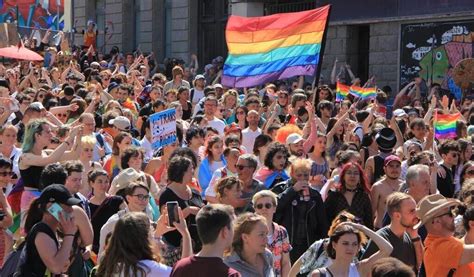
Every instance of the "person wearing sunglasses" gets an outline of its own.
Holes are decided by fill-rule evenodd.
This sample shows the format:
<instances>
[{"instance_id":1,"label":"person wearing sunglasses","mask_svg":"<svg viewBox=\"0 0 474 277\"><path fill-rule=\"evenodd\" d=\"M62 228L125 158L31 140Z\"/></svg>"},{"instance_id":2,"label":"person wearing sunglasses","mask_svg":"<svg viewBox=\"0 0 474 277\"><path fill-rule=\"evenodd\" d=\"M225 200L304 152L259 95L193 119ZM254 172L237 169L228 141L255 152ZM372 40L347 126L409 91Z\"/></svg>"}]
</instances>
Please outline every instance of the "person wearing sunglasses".
<instances>
[{"instance_id":1,"label":"person wearing sunglasses","mask_svg":"<svg viewBox=\"0 0 474 277\"><path fill-rule=\"evenodd\" d=\"M278 194L279 201L276 209L275 221L279 224L283 225L288 231L293 249L290 253L290 257L292 262L296 261L306 250L313 242L326 236L328 227L326 213L321 196L318 191L310 186L309 181L312 161L308 159L295 159L292 163L290 169L290 174L291 178L286 181L277 184L272 190L274 193Z\"/></svg>"},{"instance_id":2,"label":"person wearing sunglasses","mask_svg":"<svg viewBox=\"0 0 474 277\"><path fill-rule=\"evenodd\" d=\"M265 217L269 230L267 237L267 247L273 254L273 260L274 262L273 267L275 276L288 276L291 266L289 252L291 251L291 247L287 231L284 227L274 222L273 218L276 211L277 203L277 195L271 191L267 190L263 190L258 192L253 196L252 201L255 213Z\"/></svg>"},{"instance_id":3,"label":"person wearing sunglasses","mask_svg":"<svg viewBox=\"0 0 474 277\"><path fill-rule=\"evenodd\" d=\"M459 142L452 140L444 140L439 146L439 153L442 158L442 162L440 166L445 172L444 177L442 173L438 173L437 182L437 187L440 193L444 196L449 198L453 197L456 191L454 181L454 176L455 168L458 164L460 156L459 147Z\"/></svg>"},{"instance_id":4,"label":"person wearing sunglasses","mask_svg":"<svg viewBox=\"0 0 474 277\"><path fill-rule=\"evenodd\" d=\"M424 267L426 271L426 276L472 276L471 268L474 261L474 245L467 245L461 240L454 237L455 227L454 220L455 212L455 207L462 203L457 199L447 198L440 194L434 194L425 197L418 203L416 211L420 221L414 228L417 229L422 226L426 227L428 234L424 242L425 246L424 259Z\"/></svg>"}]
</instances>

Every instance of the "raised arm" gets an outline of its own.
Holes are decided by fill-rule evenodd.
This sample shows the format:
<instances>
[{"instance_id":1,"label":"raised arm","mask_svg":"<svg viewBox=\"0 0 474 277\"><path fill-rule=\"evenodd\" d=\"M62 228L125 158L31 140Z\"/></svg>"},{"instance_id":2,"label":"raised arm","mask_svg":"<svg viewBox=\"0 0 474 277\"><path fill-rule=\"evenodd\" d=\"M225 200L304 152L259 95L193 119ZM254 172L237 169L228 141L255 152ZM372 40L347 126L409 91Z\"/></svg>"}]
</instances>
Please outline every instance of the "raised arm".
<instances>
[{"instance_id":1,"label":"raised arm","mask_svg":"<svg viewBox=\"0 0 474 277\"><path fill-rule=\"evenodd\" d=\"M346 222L342 224L347 224L352 226L361 231L371 239L375 243L379 250L374 254L368 258L360 261L359 267L359 271L362 276L367 276L371 269L374 262L382 258L389 256L393 250L393 246L389 242L379 235L370 229L365 226L358 224L350 222Z\"/></svg>"},{"instance_id":2,"label":"raised arm","mask_svg":"<svg viewBox=\"0 0 474 277\"><path fill-rule=\"evenodd\" d=\"M337 82L337 78L336 74L337 68L338 59L336 58L334 61L334 62L331 73L330 78L331 76L331 84L335 84Z\"/></svg>"}]
</instances>

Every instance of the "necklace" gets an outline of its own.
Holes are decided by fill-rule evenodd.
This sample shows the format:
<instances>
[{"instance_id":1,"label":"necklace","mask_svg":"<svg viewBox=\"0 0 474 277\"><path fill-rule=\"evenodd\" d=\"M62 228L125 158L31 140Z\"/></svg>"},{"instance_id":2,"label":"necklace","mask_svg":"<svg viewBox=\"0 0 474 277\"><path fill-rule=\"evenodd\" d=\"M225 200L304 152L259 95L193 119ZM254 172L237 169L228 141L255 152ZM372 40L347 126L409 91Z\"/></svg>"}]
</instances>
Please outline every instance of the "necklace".
<instances>
[{"instance_id":1,"label":"necklace","mask_svg":"<svg viewBox=\"0 0 474 277\"><path fill-rule=\"evenodd\" d=\"M351 189L346 188L346 191L351 192L356 192L358 189L359 188Z\"/></svg>"}]
</instances>

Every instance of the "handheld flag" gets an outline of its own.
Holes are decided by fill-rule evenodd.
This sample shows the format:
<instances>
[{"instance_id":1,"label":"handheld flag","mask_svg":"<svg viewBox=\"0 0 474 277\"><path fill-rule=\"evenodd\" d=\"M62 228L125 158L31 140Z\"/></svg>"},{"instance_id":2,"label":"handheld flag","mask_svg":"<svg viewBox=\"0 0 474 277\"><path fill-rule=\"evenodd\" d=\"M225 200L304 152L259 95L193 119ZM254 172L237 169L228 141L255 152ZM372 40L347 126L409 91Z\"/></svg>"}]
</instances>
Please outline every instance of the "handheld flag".
<instances>
[{"instance_id":1,"label":"handheld flag","mask_svg":"<svg viewBox=\"0 0 474 277\"><path fill-rule=\"evenodd\" d=\"M337 82L336 93L336 101L343 101L348 96L350 89L350 87L341 83Z\"/></svg>"},{"instance_id":2,"label":"handheld flag","mask_svg":"<svg viewBox=\"0 0 474 277\"><path fill-rule=\"evenodd\" d=\"M301 12L278 14L267 16L249 18L237 16L231 16L228 21L226 29L226 39L229 53L224 66L222 84L228 87L250 87L260 85L272 81L300 75L314 75L321 60L321 47L327 27L330 5L315 9Z\"/></svg>"},{"instance_id":3,"label":"handheld flag","mask_svg":"<svg viewBox=\"0 0 474 277\"><path fill-rule=\"evenodd\" d=\"M356 97L363 99L374 98L376 97L376 89L375 87L369 88L364 88L356 86L351 86L349 90L349 93Z\"/></svg>"},{"instance_id":4,"label":"handheld flag","mask_svg":"<svg viewBox=\"0 0 474 277\"><path fill-rule=\"evenodd\" d=\"M456 122L460 119L461 115L459 112L455 114L442 114L436 113L434 124L435 133L435 137L438 139L456 138Z\"/></svg>"}]
</instances>

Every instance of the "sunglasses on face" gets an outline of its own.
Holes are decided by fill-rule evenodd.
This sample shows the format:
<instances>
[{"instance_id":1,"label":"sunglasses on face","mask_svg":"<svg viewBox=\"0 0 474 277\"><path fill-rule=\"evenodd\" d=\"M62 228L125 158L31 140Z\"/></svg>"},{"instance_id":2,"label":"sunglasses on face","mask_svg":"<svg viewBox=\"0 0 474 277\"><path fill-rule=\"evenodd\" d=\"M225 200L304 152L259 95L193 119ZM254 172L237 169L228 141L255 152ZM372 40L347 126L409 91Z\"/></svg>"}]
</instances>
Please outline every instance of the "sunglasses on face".
<instances>
[{"instance_id":1,"label":"sunglasses on face","mask_svg":"<svg viewBox=\"0 0 474 277\"><path fill-rule=\"evenodd\" d=\"M261 204L257 204L256 203L255 208L259 210L264 208L265 206L265 209L271 209L273 206L273 204L269 203L264 203L266 204L259 203Z\"/></svg>"},{"instance_id":2,"label":"sunglasses on face","mask_svg":"<svg viewBox=\"0 0 474 277\"><path fill-rule=\"evenodd\" d=\"M250 166L244 165L236 165L236 167L238 170L242 170L247 167L251 167Z\"/></svg>"},{"instance_id":3,"label":"sunglasses on face","mask_svg":"<svg viewBox=\"0 0 474 277\"><path fill-rule=\"evenodd\" d=\"M474 175L474 170L470 170L465 172L467 173L465 174L470 175Z\"/></svg>"},{"instance_id":4,"label":"sunglasses on face","mask_svg":"<svg viewBox=\"0 0 474 277\"><path fill-rule=\"evenodd\" d=\"M436 218L442 217L447 215L448 216L452 218L456 216L456 212L455 207L454 209L453 207L449 209L449 211L440 215L435 217Z\"/></svg>"},{"instance_id":5,"label":"sunglasses on face","mask_svg":"<svg viewBox=\"0 0 474 277\"><path fill-rule=\"evenodd\" d=\"M360 224L362 223L362 219L357 217L351 218L350 218L345 215L340 215L339 217L339 221L342 222L347 222L349 221Z\"/></svg>"}]
</instances>

